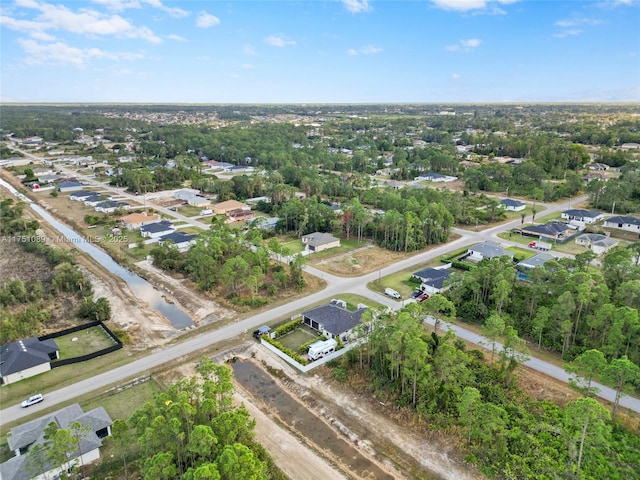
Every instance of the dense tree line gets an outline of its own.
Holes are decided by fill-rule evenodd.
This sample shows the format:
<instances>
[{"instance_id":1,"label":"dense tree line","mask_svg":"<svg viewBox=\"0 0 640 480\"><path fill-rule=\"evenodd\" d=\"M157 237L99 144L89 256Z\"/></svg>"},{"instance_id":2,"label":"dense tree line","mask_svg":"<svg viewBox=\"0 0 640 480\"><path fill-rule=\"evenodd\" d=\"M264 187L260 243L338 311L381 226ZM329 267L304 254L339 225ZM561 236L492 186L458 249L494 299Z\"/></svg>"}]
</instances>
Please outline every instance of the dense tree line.
<instances>
[{"instance_id":1,"label":"dense tree line","mask_svg":"<svg viewBox=\"0 0 640 480\"><path fill-rule=\"evenodd\" d=\"M362 346L348 352L334 369L334 377L342 382L360 378L368 393L404 411L400 416L411 421L411 415L417 416L419 424L427 423L432 429L443 429L458 442L468 461L475 463L487 475L498 478L528 478L545 479L568 478L640 478L638 470L640 438L617 422L611 422L611 416L596 400L586 397L569 403L563 408L549 402L535 400L520 391L513 380L513 373L519 364L528 358L528 350L515 328L496 322L485 330L488 346L493 341L501 341L505 347L489 362L479 350L466 351L464 342L456 341L450 332L443 336L426 330L423 320L427 314L450 321L457 313L454 305L440 295L434 295L422 304L412 304L398 313L379 314L358 332L366 340ZM610 367L611 374L618 379L620 367Z\"/></svg>"}]
</instances>

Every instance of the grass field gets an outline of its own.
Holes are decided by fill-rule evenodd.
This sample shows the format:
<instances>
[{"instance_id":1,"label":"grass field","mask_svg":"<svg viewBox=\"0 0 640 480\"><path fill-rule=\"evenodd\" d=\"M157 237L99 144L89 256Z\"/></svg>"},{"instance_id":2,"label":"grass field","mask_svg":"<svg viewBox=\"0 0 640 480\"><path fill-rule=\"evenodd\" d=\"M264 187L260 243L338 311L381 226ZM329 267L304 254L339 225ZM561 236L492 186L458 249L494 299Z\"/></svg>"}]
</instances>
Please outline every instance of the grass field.
<instances>
[{"instance_id":1,"label":"grass field","mask_svg":"<svg viewBox=\"0 0 640 480\"><path fill-rule=\"evenodd\" d=\"M293 331L281 337L278 337L277 340L279 342L284 346L292 350L297 351L300 346L309 341L315 338L319 337L318 333L307 326L301 325L300 327Z\"/></svg>"},{"instance_id":2,"label":"grass field","mask_svg":"<svg viewBox=\"0 0 640 480\"><path fill-rule=\"evenodd\" d=\"M114 345L114 341L105 331L101 326L97 326L62 336L54 339L60 350L60 359L65 359L77 357L110 347Z\"/></svg>"}]
</instances>

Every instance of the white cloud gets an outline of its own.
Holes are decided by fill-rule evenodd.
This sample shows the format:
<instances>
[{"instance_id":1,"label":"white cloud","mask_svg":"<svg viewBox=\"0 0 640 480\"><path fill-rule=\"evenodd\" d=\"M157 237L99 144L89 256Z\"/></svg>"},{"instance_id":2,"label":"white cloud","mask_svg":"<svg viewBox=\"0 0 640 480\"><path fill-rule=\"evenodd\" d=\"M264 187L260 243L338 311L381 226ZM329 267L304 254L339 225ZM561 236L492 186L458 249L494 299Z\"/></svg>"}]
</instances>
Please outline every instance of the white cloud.
<instances>
[{"instance_id":1,"label":"white cloud","mask_svg":"<svg viewBox=\"0 0 640 480\"><path fill-rule=\"evenodd\" d=\"M296 42L282 35L269 35L265 40L266 43L272 46L279 47L291 46L296 45Z\"/></svg>"},{"instance_id":2,"label":"white cloud","mask_svg":"<svg viewBox=\"0 0 640 480\"><path fill-rule=\"evenodd\" d=\"M605 23L603 20L594 18L577 17L570 19L557 21L554 25L560 27L565 28L574 27L582 25L599 25Z\"/></svg>"},{"instance_id":3,"label":"white cloud","mask_svg":"<svg viewBox=\"0 0 640 480\"><path fill-rule=\"evenodd\" d=\"M370 11L371 7L368 0L341 0L342 3L347 10L352 13L358 13Z\"/></svg>"},{"instance_id":4,"label":"white cloud","mask_svg":"<svg viewBox=\"0 0 640 480\"><path fill-rule=\"evenodd\" d=\"M152 43L159 43L163 41L147 27L136 27L127 20L117 15L108 15L89 9L81 9L77 13L62 5L54 5L38 2L34 0L17 0L16 5L23 7L38 10L40 14L32 21L26 21L4 16L1 20L3 24L9 28L31 34L41 33L50 30L59 30L86 36L114 36L143 39Z\"/></svg>"},{"instance_id":5,"label":"white cloud","mask_svg":"<svg viewBox=\"0 0 640 480\"><path fill-rule=\"evenodd\" d=\"M435 6L441 9L459 11L464 12L489 8L495 8L498 10L494 13L504 14L505 12L496 7L496 4L510 4L518 0L431 0L431 3Z\"/></svg>"},{"instance_id":6,"label":"white cloud","mask_svg":"<svg viewBox=\"0 0 640 480\"><path fill-rule=\"evenodd\" d=\"M186 42L189 41L185 38L175 34L170 34L165 37L171 40L182 42Z\"/></svg>"},{"instance_id":7,"label":"white cloud","mask_svg":"<svg viewBox=\"0 0 640 480\"><path fill-rule=\"evenodd\" d=\"M189 12L177 7L167 7L159 0L91 0L95 3L105 6L109 11L116 12L120 12L129 9L139 9L146 5L159 9L167 13L174 18L179 18L188 16Z\"/></svg>"},{"instance_id":8,"label":"white cloud","mask_svg":"<svg viewBox=\"0 0 640 480\"><path fill-rule=\"evenodd\" d=\"M382 48L371 45L367 45L362 47L358 49L354 49L352 48L347 50L347 54L353 56L361 54L364 55L371 55L379 53L383 51Z\"/></svg>"},{"instance_id":9,"label":"white cloud","mask_svg":"<svg viewBox=\"0 0 640 480\"><path fill-rule=\"evenodd\" d=\"M217 17L206 12L207 11L202 11L198 13L198 16L196 21L196 25L200 28L208 28L214 26L220 25L220 19Z\"/></svg>"},{"instance_id":10,"label":"white cloud","mask_svg":"<svg viewBox=\"0 0 640 480\"><path fill-rule=\"evenodd\" d=\"M253 69L254 67L254 65L252 64L246 63L242 65L242 68L245 69Z\"/></svg>"},{"instance_id":11,"label":"white cloud","mask_svg":"<svg viewBox=\"0 0 640 480\"><path fill-rule=\"evenodd\" d=\"M451 79L455 81L459 79L460 77L460 75L456 73L452 73L451 75Z\"/></svg>"},{"instance_id":12,"label":"white cloud","mask_svg":"<svg viewBox=\"0 0 640 480\"><path fill-rule=\"evenodd\" d=\"M20 38L18 42L28 55L24 62L31 65L41 65L45 64L54 65L72 65L78 67L83 67L90 61L94 59L127 60L135 60L142 59L144 55L127 52L108 52L95 48L82 49L60 42L45 44L39 43L34 40Z\"/></svg>"},{"instance_id":13,"label":"white cloud","mask_svg":"<svg viewBox=\"0 0 640 480\"><path fill-rule=\"evenodd\" d=\"M582 31L578 29L568 29L570 30L565 30L561 32L554 34L553 37L558 38L566 38L566 37L579 35Z\"/></svg>"},{"instance_id":14,"label":"white cloud","mask_svg":"<svg viewBox=\"0 0 640 480\"><path fill-rule=\"evenodd\" d=\"M243 47L243 53L246 55L254 56L257 55L256 51L253 46L252 46L249 44L245 44Z\"/></svg>"},{"instance_id":15,"label":"white cloud","mask_svg":"<svg viewBox=\"0 0 640 480\"><path fill-rule=\"evenodd\" d=\"M482 43L480 39L474 38L469 39L461 39L458 44L446 46L444 47L446 51L455 52L459 51L470 52L476 48Z\"/></svg>"}]
</instances>

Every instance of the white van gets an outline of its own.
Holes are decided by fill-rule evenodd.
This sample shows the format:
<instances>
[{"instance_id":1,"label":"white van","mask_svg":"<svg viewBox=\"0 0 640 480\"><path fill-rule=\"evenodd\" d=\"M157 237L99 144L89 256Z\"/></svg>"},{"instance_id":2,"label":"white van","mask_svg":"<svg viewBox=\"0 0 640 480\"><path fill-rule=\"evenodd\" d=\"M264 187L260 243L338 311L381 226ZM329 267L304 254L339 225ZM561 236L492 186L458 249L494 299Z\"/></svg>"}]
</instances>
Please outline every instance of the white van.
<instances>
[{"instance_id":1,"label":"white van","mask_svg":"<svg viewBox=\"0 0 640 480\"><path fill-rule=\"evenodd\" d=\"M386 288L384 293L388 296L389 296L396 299L401 299L401 295L396 291L390 288Z\"/></svg>"}]
</instances>

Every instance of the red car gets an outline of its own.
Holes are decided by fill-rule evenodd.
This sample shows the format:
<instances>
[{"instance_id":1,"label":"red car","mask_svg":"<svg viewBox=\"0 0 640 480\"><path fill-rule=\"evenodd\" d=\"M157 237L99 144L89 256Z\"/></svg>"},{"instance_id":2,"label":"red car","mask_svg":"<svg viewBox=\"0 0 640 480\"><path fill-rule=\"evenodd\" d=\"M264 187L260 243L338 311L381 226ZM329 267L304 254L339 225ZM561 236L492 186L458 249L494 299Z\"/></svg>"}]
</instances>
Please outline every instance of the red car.
<instances>
[{"instance_id":1,"label":"red car","mask_svg":"<svg viewBox=\"0 0 640 480\"><path fill-rule=\"evenodd\" d=\"M422 294L416 298L417 303L418 302L422 302L429 298L429 295L427 294Z\"/></svg>"}]
</instances>

